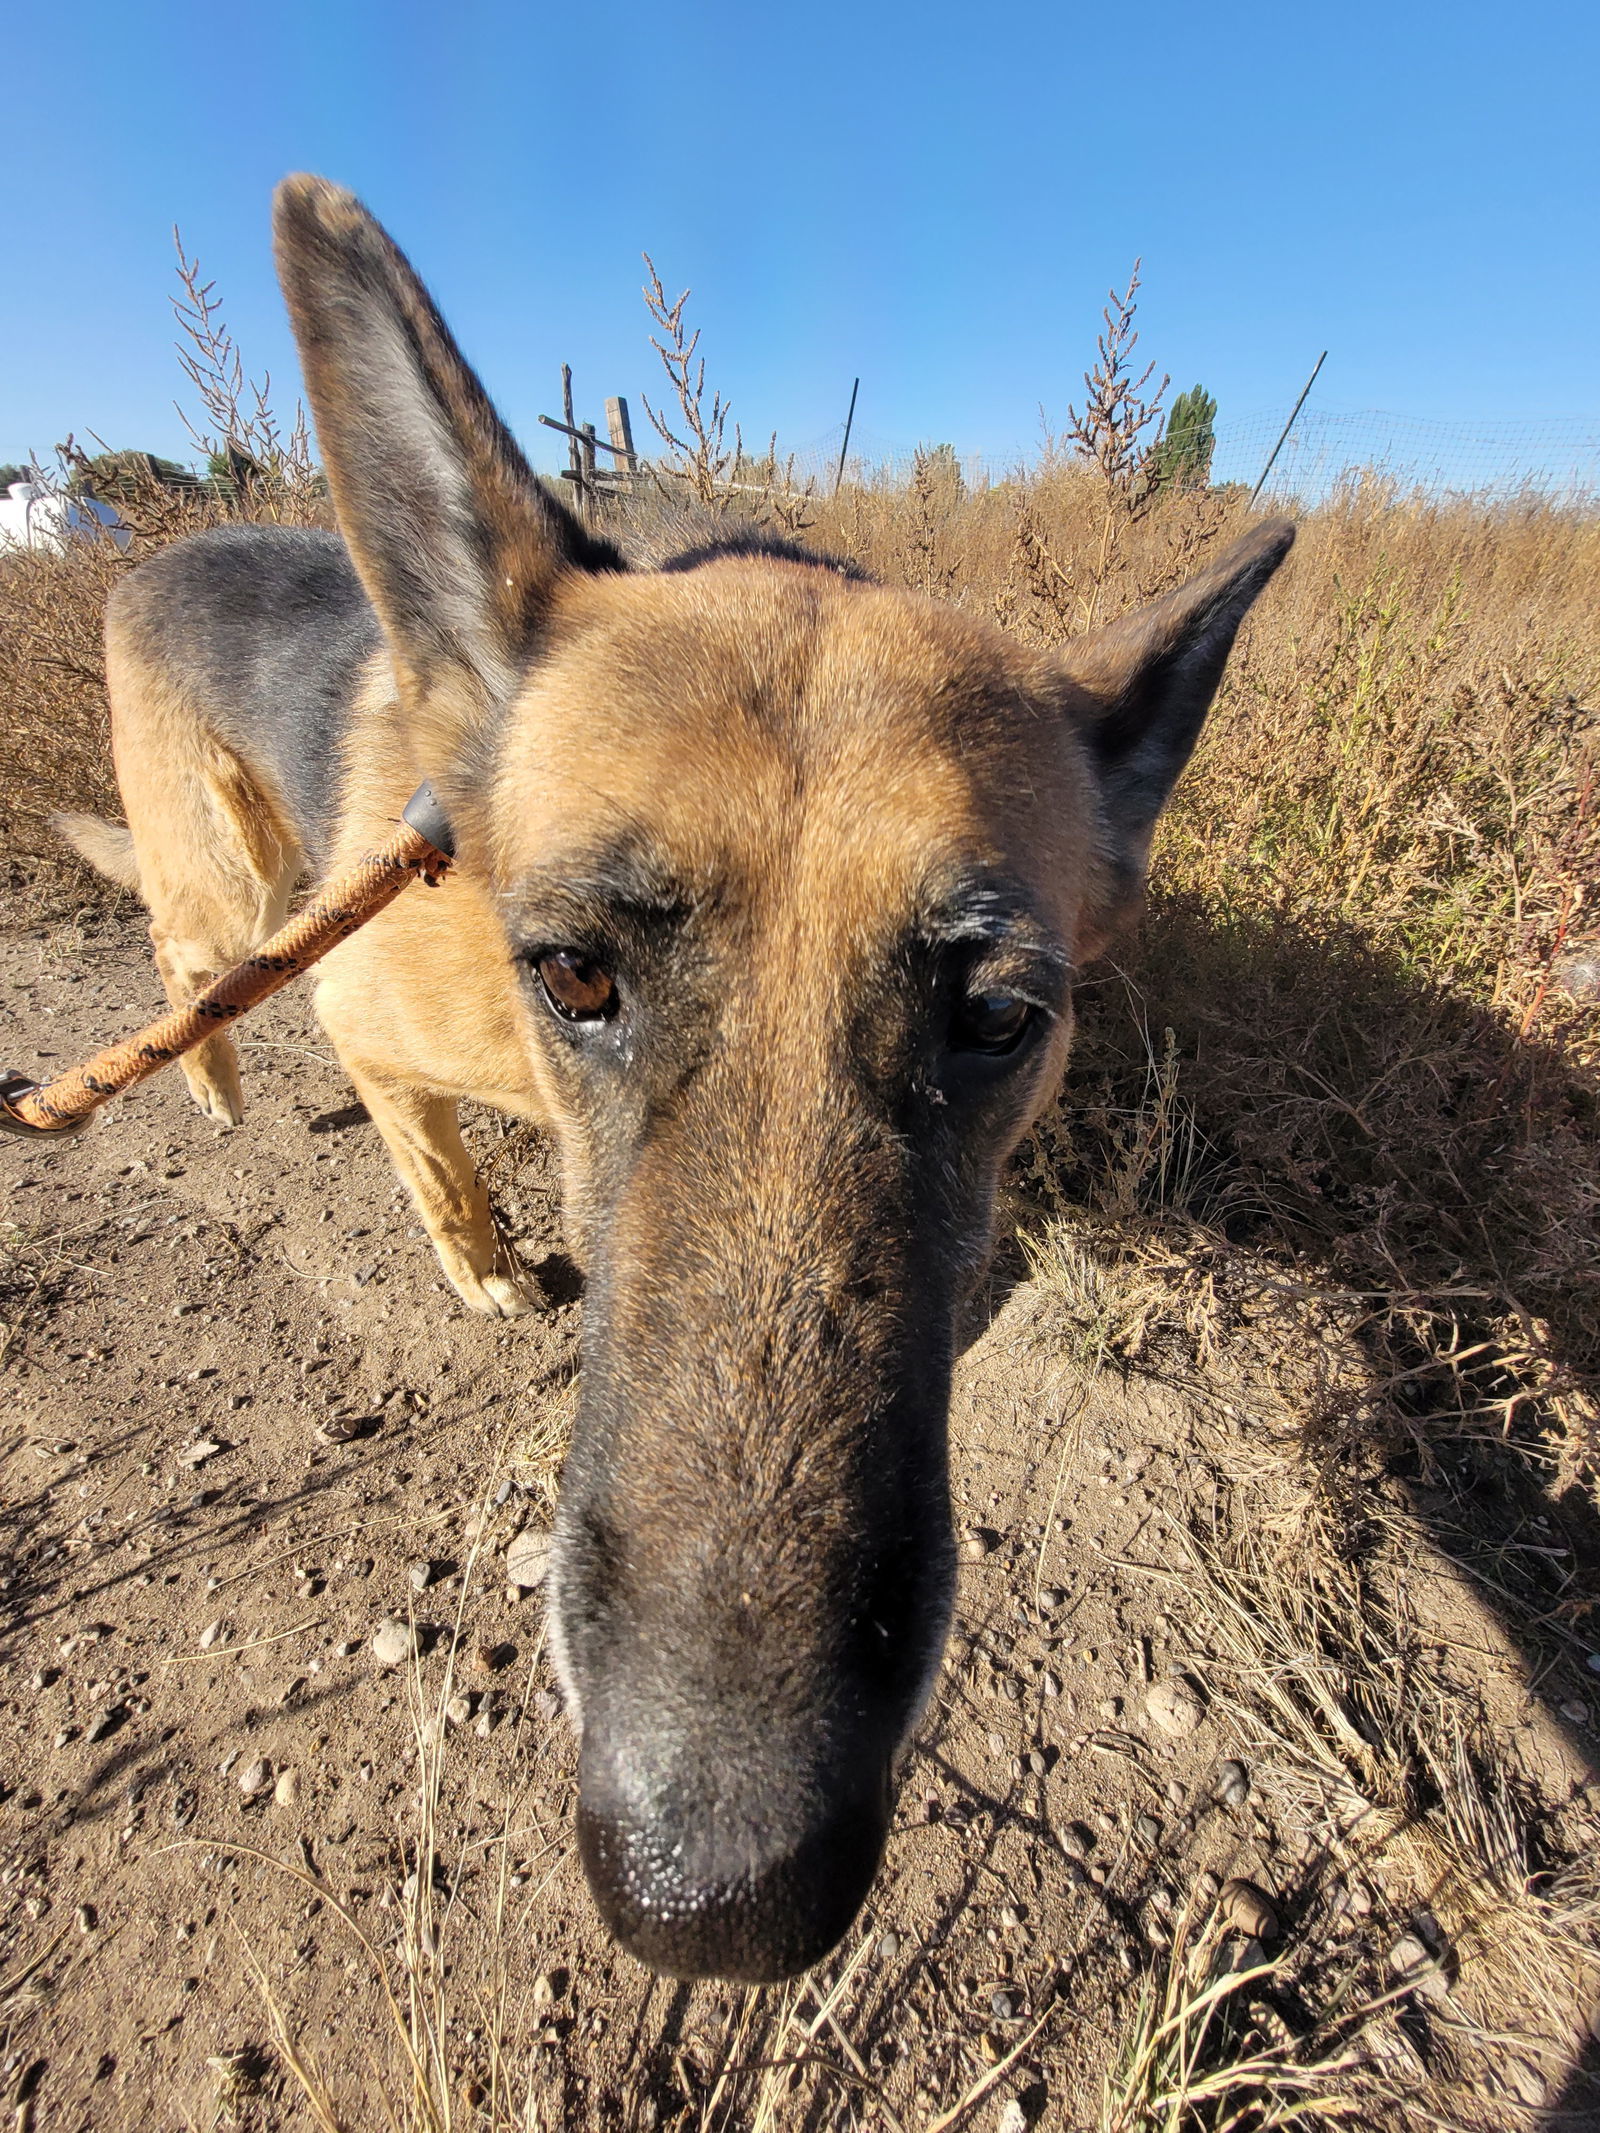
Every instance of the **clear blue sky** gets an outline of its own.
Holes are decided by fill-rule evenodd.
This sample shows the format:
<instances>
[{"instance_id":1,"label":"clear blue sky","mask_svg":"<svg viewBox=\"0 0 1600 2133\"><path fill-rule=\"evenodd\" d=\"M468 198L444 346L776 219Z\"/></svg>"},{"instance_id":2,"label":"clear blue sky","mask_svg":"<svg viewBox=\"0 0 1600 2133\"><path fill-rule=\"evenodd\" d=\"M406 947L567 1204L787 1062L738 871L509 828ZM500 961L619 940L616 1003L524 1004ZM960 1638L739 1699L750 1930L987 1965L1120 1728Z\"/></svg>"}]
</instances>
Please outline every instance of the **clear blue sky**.
<instances>
[{"instance_id":1,"label":"clear blue sky","mask_svg":"<svg viewBox=\"0 0 1600 2133\"><path fill-rule=\"evenodd\" d=\"M711 368L750 436L803 445L841 419L852 376L862 374L861 422L872 437L1004 454L1035 437L1040 402L1059 420L1079 385L1106 286L1144 255L1143 348L1182 385L1203 379L1234 419L1287 405L1321 347L1332 349L1315 403L1463 419L1600 412L1599 8L1584 3L1215 0L1208 6L898 4L521 6L503 0L188 6L160 0L12 0L0 28L9 117L0 144L0 460L49 449L68 429L190 456L174 407L171 224L217 280L248 361L288 386L295 362L269 265L268 197L285 170L314 169L359 190L410 252L507 415L546 465L536 414L557 409L559 362L574 364L581 412L600 418L604 394L652 389L638 254L649 247L673 289L689 283Z\"/></svg>"}]
</instances>

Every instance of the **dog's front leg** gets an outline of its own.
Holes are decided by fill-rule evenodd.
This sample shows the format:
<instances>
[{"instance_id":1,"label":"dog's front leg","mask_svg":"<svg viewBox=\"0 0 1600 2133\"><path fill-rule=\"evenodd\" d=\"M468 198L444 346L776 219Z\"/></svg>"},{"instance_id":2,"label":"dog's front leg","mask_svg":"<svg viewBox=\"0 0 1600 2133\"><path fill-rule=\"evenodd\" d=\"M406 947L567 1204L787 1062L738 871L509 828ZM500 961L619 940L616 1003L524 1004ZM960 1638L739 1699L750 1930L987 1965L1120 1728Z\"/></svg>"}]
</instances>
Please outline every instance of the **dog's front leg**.
<instances>
[{"instance_id":1,"label":"dog's front leg","mask_svg":"<svg viewBox=\"0 0 1600 2133\"><path fill-rule=\"evenodd\" d=\"M496 1220L486 1192L462 1140L456 1101L341 1056L357 1093L383 1137L399 1175L410 1192L448 1278L467 1306L492 1315L514 1317L536 1306L541 1292Z\"/></svg>"}]
</instances>

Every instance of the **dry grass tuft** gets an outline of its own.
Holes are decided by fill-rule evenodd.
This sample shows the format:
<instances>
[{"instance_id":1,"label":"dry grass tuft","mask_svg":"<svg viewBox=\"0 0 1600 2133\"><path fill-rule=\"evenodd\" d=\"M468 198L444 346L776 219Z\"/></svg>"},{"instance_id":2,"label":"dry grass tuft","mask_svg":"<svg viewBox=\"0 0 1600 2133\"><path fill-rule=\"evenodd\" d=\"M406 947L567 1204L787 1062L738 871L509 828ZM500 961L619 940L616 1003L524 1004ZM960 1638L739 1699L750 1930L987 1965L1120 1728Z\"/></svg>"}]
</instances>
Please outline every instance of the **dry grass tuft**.
<instances>
[{"instance_id":1,"label":"dry grass tuft","mask_svg":"<svg viewBox=\"0 0 1600 2133\"><path fill-rule=\"evenodd\" d=\"M1193 1528L1171 1575L1195 1624L1194 1672L1212 1713L1249 1762L1252 1809L1292 1838L1302 1861L1298 1886L1287 1893L1288 1943L1271 1969L1278 2026L1216 2024L1232 1986L1207 2000L1216 1966L1172 1963L1161 1994L1148 1987L1125 2049L1118 2128L1328 2123L1354 2115L1361 2124L1408 2126L1423 2097L1442 2123L1490 2130L1514 2121L1518 2092L1502 2080L1508 2056L1556 2093L1577 2049L1572 2020L1600 1956L1592 1821L1555 1832L1507 1754L1503 1733L1458 1679L1389 1576L1354 1567L1313 1519L1280 1532L1254 1499ZM1434 1953L1423 1983L1397 1973L1392 1951L1408 1932ZM1550 1876L1539 1871L1545 1848L1563 1844L1572 1863Z\"/></svg>"},{"instance_id":2,"label":"dry grass tuft","mask_svg":"<svg viewBox=\"0 0 1600 2133\"><path fill-rule=\"evenodd\" d=\"M1270 1997L1280 1966L1270 1959L1236 1965L1233 1951L1215 1925L1198 1931L1189 1913L1180 1921L1163 1975L1145 1980L1102 2093L1100 2133L1266 2133L1280 2128L1382 2123L1392 2100L1377 2083L1351 2080L1368 2066L1362 2051L1338 2041L1336 2020L1320 2019L1310 2037L1289 2034Z\"/></svg>"}]
</instances>

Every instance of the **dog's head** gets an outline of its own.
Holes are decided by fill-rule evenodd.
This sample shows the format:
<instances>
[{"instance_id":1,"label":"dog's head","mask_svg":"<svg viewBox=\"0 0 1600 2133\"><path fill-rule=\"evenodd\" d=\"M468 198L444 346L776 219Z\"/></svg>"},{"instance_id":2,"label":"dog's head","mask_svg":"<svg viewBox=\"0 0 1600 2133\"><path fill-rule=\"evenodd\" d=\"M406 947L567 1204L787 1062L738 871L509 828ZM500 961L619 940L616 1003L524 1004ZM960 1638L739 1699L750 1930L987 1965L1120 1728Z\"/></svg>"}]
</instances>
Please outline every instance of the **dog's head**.
<instances>
[{"instance_id":1,"label":"dog's head","mask_svg":"<svg viewBox=\"0 0 1600 2133\"><path fill-rule=\"evenodd\" d=\"M582 1739L579 1832L592 1889L618 1938L658 1969L759 1980L802 1969L834 1944L866 1892L886 1838L895 1763L924 1701L946 1634L953 1575L944 1432L956 1315L985 1259L1001 1167L1056 1085L1069 1043L1071 979L1137 897L1153 823L1193 745L1241 620L1293 537L1285 525L1260 526L1188 586L1054 658L1028 652L982 622L807 558L745 545L630 573L534 480L405 261L348 194L298 178L279 195L279 254L340 522L390 642L415 775L431 778L454 818L461 861L492 893L521 982L526 1046L565 1171L569 1219L588 1268L582 1399L564 1482L550 1595L551 1632Z\"/></svg>"}]
</instances>

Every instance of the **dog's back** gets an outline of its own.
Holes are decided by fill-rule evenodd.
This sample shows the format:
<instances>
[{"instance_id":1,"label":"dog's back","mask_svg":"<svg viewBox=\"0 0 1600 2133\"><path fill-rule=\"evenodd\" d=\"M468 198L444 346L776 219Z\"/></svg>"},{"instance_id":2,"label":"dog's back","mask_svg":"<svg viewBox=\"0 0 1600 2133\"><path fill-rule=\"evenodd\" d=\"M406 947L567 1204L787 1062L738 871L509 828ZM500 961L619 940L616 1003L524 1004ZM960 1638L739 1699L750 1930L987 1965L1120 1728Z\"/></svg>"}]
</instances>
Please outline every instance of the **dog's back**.
<instances>
[{"instance_id":1,"label":"dog's back","mask_svg":"<svg viewBox=\"0 0 1600 2133\"><path fill-rule=\"evenodd\" d=\"M218 973L253 950L282 920L296 879L325 865L338 819L350 719L364 673L383 657L381 631L340 537L314 530L240 525L211 530L165 548L121 583L108 608L106 642L113 748L128 830L87 817L58 817L58 829L93 865L140 892L150 911L157 964L173 1005L186 1003ZM184 1057L185 1074L202 1109L224 1123L237 1123L243 1102L231 1042L220 1034Z\"/></svg>"},{"instance_id":2,"label":"dog's back","mask_svg":"<svg viewBox=\"0 0 1600 2133\"><path fill-rule=\"evenodd\" d=\"M337 814L351 704L363 670L381 648L381 631L340 536L322 531L239 524L208 531L164 549L125 580L108 606L107 651L119 776L129 751L139 747L152 683L166 701L167 717L188 718L236 758L283 817L313 869L320 868Z\"/></svg>"}]
</instances>

